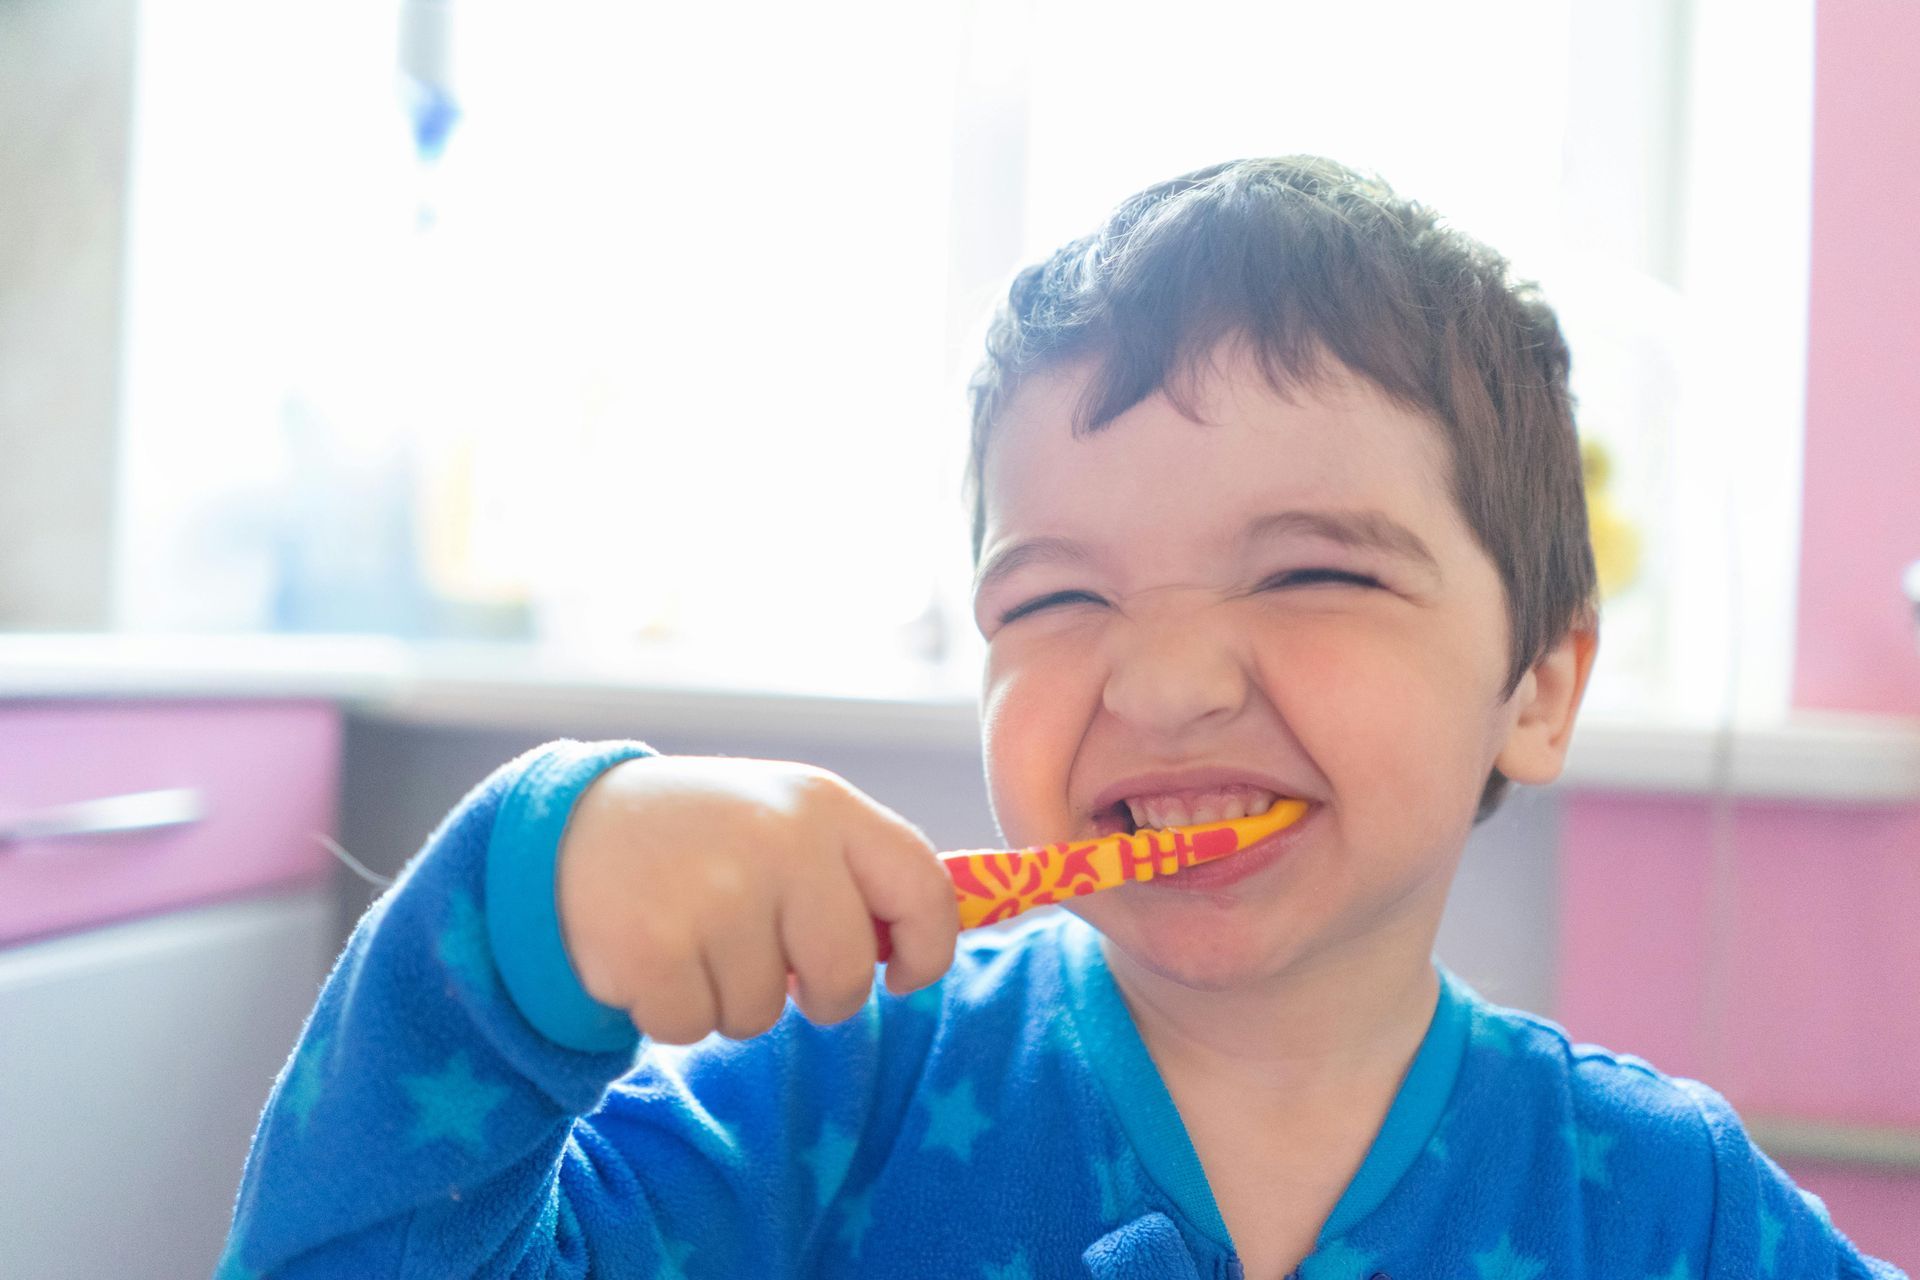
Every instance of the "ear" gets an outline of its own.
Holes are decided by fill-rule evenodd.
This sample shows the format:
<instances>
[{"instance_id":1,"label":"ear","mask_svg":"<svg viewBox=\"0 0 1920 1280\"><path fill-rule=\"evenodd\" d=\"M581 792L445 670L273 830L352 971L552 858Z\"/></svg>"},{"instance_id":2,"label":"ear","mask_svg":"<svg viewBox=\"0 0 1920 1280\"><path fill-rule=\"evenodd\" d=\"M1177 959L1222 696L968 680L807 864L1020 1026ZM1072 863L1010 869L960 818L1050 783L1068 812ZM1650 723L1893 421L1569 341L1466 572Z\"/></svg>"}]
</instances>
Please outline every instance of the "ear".
<instances>
[{"instance_id":1,"label":"ear","mask_svg":"<svg viewBox=\"0 0 1920 1280\"><path fill-rule=\"evenodd\" d=\"M1525 675L1508 703L1515 719L1494 765L1506 777L1521 784L1542 785L1554 781L1561 773L1598 644L1597 624L1589 619L1570 629Z\"/></svg>"}]
</instances>

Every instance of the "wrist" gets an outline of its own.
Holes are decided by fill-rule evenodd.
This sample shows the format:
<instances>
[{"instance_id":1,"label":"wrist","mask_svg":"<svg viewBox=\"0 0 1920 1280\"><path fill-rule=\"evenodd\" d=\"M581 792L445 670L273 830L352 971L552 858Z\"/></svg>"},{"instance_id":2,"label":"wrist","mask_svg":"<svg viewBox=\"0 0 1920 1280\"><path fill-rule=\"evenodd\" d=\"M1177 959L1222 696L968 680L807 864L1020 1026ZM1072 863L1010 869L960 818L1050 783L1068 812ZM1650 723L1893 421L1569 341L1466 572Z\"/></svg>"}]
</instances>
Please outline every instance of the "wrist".
<instances>
[{"instance_id":1,"label":"wrist","mask_svg":"<svg viewBox=\"0 0 1920 1280\"><path fill-rule=\"evenodd\" d=\"M606 770L628 760L654 754L644 744L632 741L582 743L565 739L534 758L502 801L487 854L485 911L490 945L510 998L531 1024L554 1042L583 1051L606 1051L630 1047L639 1037L626 1011L593 998L575 966L565 941L559 906L559 859L567 824L582 793Z\"/></svg>"}]
</instances>

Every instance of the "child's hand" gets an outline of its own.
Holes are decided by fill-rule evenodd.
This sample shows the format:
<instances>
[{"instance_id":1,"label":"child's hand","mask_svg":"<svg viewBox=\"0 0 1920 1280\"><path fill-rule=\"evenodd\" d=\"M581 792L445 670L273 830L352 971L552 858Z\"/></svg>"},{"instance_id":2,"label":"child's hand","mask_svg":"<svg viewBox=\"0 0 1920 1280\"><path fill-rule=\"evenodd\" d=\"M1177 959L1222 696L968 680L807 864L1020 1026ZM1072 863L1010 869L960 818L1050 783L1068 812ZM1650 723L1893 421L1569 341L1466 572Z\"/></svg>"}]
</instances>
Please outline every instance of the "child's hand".
<instances>
[{"instance_id":1,"label":"child's hand","mask_svg":"<svg viewBox=\"0 0 1920 1280\"><path fill-rule=\"evenodd\" d=\"M715 1030L737 1040L761 1034L779 1020L790 990L801 1011L818 1024L843 1020L861 1009L870 992L877 953L874 919L890 923L893 951L885 973L888 990L900 995L935 982L951 964L959 922L953 887L928 840L911 824L830 772L802 764L749 759L662 756L628 760L605 771L578 797L559 850L557 899L563 936L573 966L593 998L627 1010L643 1035L667 1044L693 1043Z\"/></svg>"}]
</instances>

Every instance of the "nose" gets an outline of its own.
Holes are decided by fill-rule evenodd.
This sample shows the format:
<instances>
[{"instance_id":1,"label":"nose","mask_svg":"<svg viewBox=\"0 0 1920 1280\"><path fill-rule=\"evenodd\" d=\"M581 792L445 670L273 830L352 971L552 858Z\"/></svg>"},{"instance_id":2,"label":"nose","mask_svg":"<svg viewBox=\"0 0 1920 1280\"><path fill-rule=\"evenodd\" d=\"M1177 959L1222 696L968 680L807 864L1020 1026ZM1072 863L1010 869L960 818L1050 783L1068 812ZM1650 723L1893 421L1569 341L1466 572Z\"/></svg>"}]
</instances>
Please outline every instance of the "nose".
<instances>
[{"instance_id":1,"label":"nose","mask_svg":"<svg viewBox=\"0 0 1920 1280\"><path fill-rule=\"evenodd\" d=\"M1163 737L1178 737L1194 729L1229 720L1246 705L1250 689L1249 669L1233 637L1188 609L1164 609L1149 617L1131 619L1109 636L1108 675L1103 694L1103 706L1111 714L1143 732Z\"/></svg>"}]
</instances>

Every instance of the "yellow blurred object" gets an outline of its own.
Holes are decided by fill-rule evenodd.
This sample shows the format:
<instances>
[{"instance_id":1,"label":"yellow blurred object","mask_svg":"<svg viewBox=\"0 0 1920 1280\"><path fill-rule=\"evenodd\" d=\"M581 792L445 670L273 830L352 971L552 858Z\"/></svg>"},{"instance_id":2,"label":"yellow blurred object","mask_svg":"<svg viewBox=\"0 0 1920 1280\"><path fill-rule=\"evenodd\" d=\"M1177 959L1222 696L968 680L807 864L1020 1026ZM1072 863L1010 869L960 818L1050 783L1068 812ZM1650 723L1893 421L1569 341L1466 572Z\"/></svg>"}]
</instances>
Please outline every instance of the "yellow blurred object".
<instances>
[{"instance_id":1,"label":"yellow blurred object","mask_svg":"<svg viewBox=\"0 0 1920 1280\"><path fill-rule=\"evenodd\" d=\"M422 478L418 522L423 574L437 595L445 599L492 605L524 604L530 589L524 574L486 551L500 543L503 535L485 524L488 471L497 476L505 469L500 460L488 458L481 441L463 433L445 442L444 451Z\"/></svg>"},{"instance_id":2,"label":"yellow blurred object","mask_svg":"<svg viewBox=\"0 0 1920 1280\"><path fill-rule=\"evenodd\" d=\"M1637 576L1640 562L1641 540L1639 532L1617 506L1607 491L1611 476L1612 465L1609 455L1597 441L1589 439L1581 443L1581 457L1591 539L1602 600L1612 598L1627 588Z\"/></svg>"}]
</instances>

